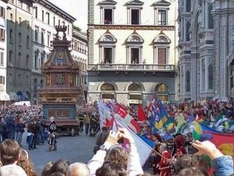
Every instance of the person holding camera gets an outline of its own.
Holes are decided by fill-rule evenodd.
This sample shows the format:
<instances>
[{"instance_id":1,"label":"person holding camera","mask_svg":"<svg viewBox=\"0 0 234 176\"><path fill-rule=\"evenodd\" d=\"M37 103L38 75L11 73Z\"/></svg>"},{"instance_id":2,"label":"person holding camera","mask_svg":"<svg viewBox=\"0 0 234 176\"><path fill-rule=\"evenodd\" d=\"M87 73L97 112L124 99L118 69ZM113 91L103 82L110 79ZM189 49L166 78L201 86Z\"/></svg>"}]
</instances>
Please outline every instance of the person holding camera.
<instances>
[{"instance_id":1,"label":"person holding camera","mask_svg":"<svg viewBox=\"0 0 234 176\"><path fill-rule=\"evenodd\" d=\"M92 175L95 175L97 170L99 170L98 172L102 173L101 169L105 169L104 165L105 162L109 162L114 163L121 167L121 168L125 168L127 175L131 176L141 174L143 174L143 171L140 162L139 154L138 154L134 139L128 131L128 130L124 128L120 128L117 132L110 131L108 136L105 141L103 145L101 145L99 150L97 152L88 163L88 166ZM127 140L131 149L128 152L119 145L118 141L123 138ZM119 148L114 152L112 151L115 150L115 148ZM115 157L119 157L118 159L114 159ZM119 160L122 160L121 164L120 164ZM111 155L111 152L116 153ZM119 151L119 154L115 154L118 153Z\"/></svg>"}]
</instances>

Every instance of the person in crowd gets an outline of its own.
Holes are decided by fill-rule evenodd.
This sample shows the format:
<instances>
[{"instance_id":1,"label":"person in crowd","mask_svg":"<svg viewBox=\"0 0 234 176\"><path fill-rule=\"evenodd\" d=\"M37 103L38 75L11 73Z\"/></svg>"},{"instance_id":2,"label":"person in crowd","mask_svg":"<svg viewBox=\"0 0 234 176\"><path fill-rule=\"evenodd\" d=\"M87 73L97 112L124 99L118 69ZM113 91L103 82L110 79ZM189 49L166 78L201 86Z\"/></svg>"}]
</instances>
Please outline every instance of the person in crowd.
<instances>
[{"instance_id":1,"label":"person in crowd","mask_svg":"<svg viewBox=\"0 0 234 176\"><path fill-rule=\"evenodd\" d=\"M84 115L83 114L79 114L77 118L78 118L79 124L79 132L81 132L81 134L84 130Z\"/></svg>"},{"instance_id":2,"label":"person in crowd","mask_svg":"<svg viewBox=\"0 0 234 176\"><path fill-rule=\"evenodd\" d=\"M184 154L186 154L186 152L185 145L186 141L185 137L181 134L178 134L174 137L175 151L174 157L177 158L180 156Z\"/></svg>"},{"instance_id":3,"label":"person in crowd","mask_svg":"<svg viewBox=\"0 0 234 176\"><path fill-rule=\"evenodd\" d=\"M106 158L108 152L112 150L112 147L119 143L117 142L120 138L124 138L128 140L130 147L129 153L123 156L125 157L121 159L124 160L124 158L128 158L127 161L127 171L128 175L132 175L143 174L143 171L140 162L139 155L136 148L134 140L130 134L127 130L128 129L120 129L116 132L111 131L108 136L105 142L104 143L93 157L88 163L88 167L90 168L91 175L95 175L97 169L101 167L103 164ZM121 156L116 156L116 158L119 157Z\"/></svg>"},{"instance_id":4,"label":"person in crowd","mask_svg":"<svg viewBox=\"0 0 234 176\"><path fill-rule=\"evenodd\" d=\"M85 113L84 116L84 121L85 129L85 133L87 136L89 132L90 122L90 118L89 113Z\"/></svg>"},{"instance_id":5,"label":"person in crowd","mask_svg":"<svg viewBox=\"0 0 234 176\"><path fill-rule=\"evenodd\" d=\"M35 171L34 165L30 158L29 159L29 155L27 151L22 149L20 149L20 156L18 162L17 160L17 165L21 167L25 171L28 176L37 176L36 169Z\"/></svg>"},{"instance_id":6,"label":"person in crowd","mask_svg":"<svg viewBox=\"0 0 234 176\"><path fill-rule=\"evenodd\" d=\"M46 126L45 121L41 116L38 116L37 125L38 123L38 133L37 140L38 138L37 143L38 144L40 145L40 144L44 145L45 135L45 130Z\"/></svg>"},{"instance_id":7,"label":"person in crowd","mask_svg":"<svg viewBox=\"0 0 234 176\"><path fill-rule=\"evenodd\" d=\"M161 158L161 159L158 165L159 166L160 174L158 175L163 176L170 176L172 172L173 167L172 169L171 165L172 167L171 159L172 161L173 147L174 147L173 140L172 142L170 138L167 142L166 140L166 146L164 146L164 149L160 149L162 153Z\"/></svg>"},{"instance_id":8,"label":"person in crowd","mask_svg":"<svg viewBox=\"0 0 234 176\"><path fill-rule=\"evenodd\" d=\"M154 150L152 156L153 160L152 158L152 162L153 174L155 175L159 175L160 173L160 171L158 165L161 160L160 149L161 142L157 142L155 145Z\"/></svg>"},{"instance_id":9,"label":"person in crowd","mask_svg":"<svg viewBox=\"0 0 234 176\"><path fill-rule=\"evenodd\" d=\"M186 168L180 171L178 175L179 176L191 176L189 175L194 176L205 176L202 172L202 171L196 168L190 167L192 168Z\"/></svg>"},{"instance_id":10,"label":"person in crowd","mask_svg":"<svg viewBox=\"0 0 234 176\"><path fill-rule=\"evenodd\" d=\"M179 157L177 159L175 163L175 167L176 173L178 173L182 170L186 168L190 168L197 167L199 162L199 157L195 155L187 154L186 155L182 155Z\"/></svg>"},{"instance_id":11,"label":"person in crowd","mask_svg":"<svg viewBox=\"0 0 234 176\"><path fill-rule=\"evenodd\" d=\"M52 115L50 118L49 133L50 131L49 139L49 143L48 141L49 145L49 151L53 151L57 150L57 144L55 132L57 129L56 123L54 118Z\"/></svg>"},{"instance_id":12,"label":"person in crowd","mask_svg":"<svg viewBox=\"0 0 234 176\"><path fill-rule=\"evenodd\" d=\"M56 173L58 173L56 174L60 173L64 175L66 175L67 169L68 171L69 163L67 160L63 159L60 159L58 160L54 163L50 169L49 174L49 176L54 175L56 176L55 172Z\"/></svg>"},{"instance_id":13,"label":"person in crowd","mask_svg":"<svg viewBox=\"0 0 234 176\"><path fill-rule=\"evenodd\" d=\"M7 139L1 143L0 146L0 155L1 161L3 165L16 164L18 162L19 158L20 151L20 147L17 141L15 140L9 139Z\"/></svg>"},{"instance_id":14,"label":"person in crowd","mask_svg":"<svg viewBox=\"0 0 234 176\"><path fill-rule=\"evenodd\" d=\"M20 146L22 146L21 142L22 144L22 137L25 130L25 125L22 118L19 118L18 124L17 122L16 125L16 129L15 127L16 135L16 139Z\"/></svg>"},{"instance_id":15,"label":"person in crowd","mask_svg":"<svg viewBox=\"0 0 234 176\"><path fill-rule=\"evenodd\" d=\"M27 125L27 136L28 150L30 150L34 149L33 144L33 140L34 136L33 138L35 130L34 127L35 129L35 127L32 121L31 119Z\"/></svg>"},{"instance_id":16,"label":"person in crowd","mask_svg":"<svg viewBox=\"0 0 234 176\"><path fill-rule=\"evenodd\" d=\"M90 171L87 165L87 164L82 163L78 162L76 162L74 163L69 165L66 175L67 176L90 176Z\"/></svg>"},{"instance_id":17,"label":"person in crowd","mask_svg":"<svg viewBox=\"0 0 234 176\"><path fill-rule=\"evenodd\" d=\"M128 174L127 175L127 170L118 163L112 162L105 162L101 167L97 169L96 174L96 176L127 176Z\"/></svg>"},{"instance_id":18,"label":"person in crowd","mask_svg":"<svg viewBox=\"0 0 234 176\"><path fill-rule=\"evenodd\" d=\"M41 176L49 176L49 174L50 170L54 163L52 162L48 162L43 168L41 174Z\"/></svg>"},{"instance_id":19,"label":"person in crowd","mask_svg":"<svg viewBox=\"0 0 234 176\"><path fill-rule=\"evenodd\" d=\"M15 117L9 112L8 112L5 119L7 125L8 133L8 137L9 139L13 139L14 141L15 137Z\"/></svg>"},{"instance_id":20,"label":"person in crowd","mask_svg":"<svg viewBox=\"0 0 234 176\"><path fill-rule=\"evenodd\" d=\"M1 132L2 136L2 141L3 141L8 138L8 131L9 133L8 126L7 125L4 117L2 117L1 120L2 134Z\"/></svg>"},{"instance_id":21,"label":"person in crowd","mask_svg":"<svg viewBox=\"0 0 234 176\"><path fill-rule=\"evenodd\" d=\"M97 132L98 118L97 119L96 115L92 114L91 119L90 117L90 121L89 136L95 137L93 136L95 136Z\"/></svg>"},{"instance_id":22,"label":"person in crowd","mask_svg":"<svg viewBox=\"0 0 234 176\"><path fill-rule=\"evenodd\" d=\"M23 169L21 167L14 164L11 164L3 166L0 168L0 176L30 176L28 175L27 175Z\"/></svg>"},{"instance_id":23,"label":"person in crowd","mask_svg":"<svg viewBox=\"0 0 234 176\"><path fill-rule=\"evenodd\" d=\"M98 151L96 150L99 150L100 146L104 143L109 133L109 132L108 128L104 126L103 128L102 126L102 131L101 132L98 136L96 140L96 146L94 148L94 152L93 150L94 154Z\"/></svg>"},{"instance_id":24,"label":"person in crowd","mask_svg":"<svg viewBox=\"0 0 234 176\"><path fill-rule=\"evenodd\" d=\"M192 142L192 146L196 148L199 151L195 154L197 155L201 155L204 154L208 155L211 160L211 163L214 169L215 175L226 176L230 175L234 173L233 166L233 161L232 157L227 155L223 155L221 151L218 149L216 147L213 143L209 141L205 141L201 142L197 140Z\"/></svg>"}]
</instances>

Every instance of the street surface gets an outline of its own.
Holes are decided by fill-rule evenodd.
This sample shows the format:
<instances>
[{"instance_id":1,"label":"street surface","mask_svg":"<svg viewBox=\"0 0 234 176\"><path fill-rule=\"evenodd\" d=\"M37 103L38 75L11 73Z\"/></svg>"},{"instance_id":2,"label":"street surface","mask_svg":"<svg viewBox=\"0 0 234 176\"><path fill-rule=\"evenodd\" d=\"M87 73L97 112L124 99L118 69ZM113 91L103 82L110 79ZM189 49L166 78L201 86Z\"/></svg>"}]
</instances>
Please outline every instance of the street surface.
<instances>
[{"instance_id":1,"label":"street surface","mask_svg":"<svg viewBox=\"0 0 234 176\"><path fill-rule=\"evenodd\" d=\"M43 168L46 164L47 163L51 161L55 162L59 159L66 159L71 163L78 162L82 162L86 163L92 158L93 154L92 149L93 151L94 144L95 146L96 137L90 137L83 132L78 136L59 136L57 139L57 151L53 151L51 152L47 151L48 149L48 145L46 140L44 145L37 145L37 149L32 150L28 150L27 144L26 141L26 133L24 133L24 137L22 143L22 148L28 151L29 155L29 156L32 160L35 166L36 171L40 174Z\"/></svg>"}]
</instances>

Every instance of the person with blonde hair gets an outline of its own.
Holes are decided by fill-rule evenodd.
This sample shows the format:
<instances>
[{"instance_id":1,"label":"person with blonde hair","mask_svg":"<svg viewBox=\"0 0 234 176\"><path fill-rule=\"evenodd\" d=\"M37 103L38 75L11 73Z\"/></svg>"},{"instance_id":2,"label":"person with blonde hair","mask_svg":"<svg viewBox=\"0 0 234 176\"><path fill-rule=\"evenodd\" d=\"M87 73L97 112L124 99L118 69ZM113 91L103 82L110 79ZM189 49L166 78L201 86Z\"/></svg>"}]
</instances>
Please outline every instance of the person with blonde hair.
<instances>
[{"instance_id":1,"label":"person with blonde hair","mask_svg":"<svg viewBox=\"0 0 234 176\"><path fill-rule=\"evenodd\" d=\"M90 176L90 171L87 165L83 163L77 162L74 163L69 165L66 175L67 176Z\"/></svg>"},{"instance_id":2,"label":"person with blonde hair","mask_svg":"<svg viewBox=\"0 0 234 176\"><path fill-rule=\"evenodd\" d=\"M35 170L34 165L30 158L29 157L28 152L26 150L22 149L20 151L20 155L19 159L17 163L17 165L24 169L24 170L28 176L37 176L37 174Z\"/></svg>"}]
</instances>

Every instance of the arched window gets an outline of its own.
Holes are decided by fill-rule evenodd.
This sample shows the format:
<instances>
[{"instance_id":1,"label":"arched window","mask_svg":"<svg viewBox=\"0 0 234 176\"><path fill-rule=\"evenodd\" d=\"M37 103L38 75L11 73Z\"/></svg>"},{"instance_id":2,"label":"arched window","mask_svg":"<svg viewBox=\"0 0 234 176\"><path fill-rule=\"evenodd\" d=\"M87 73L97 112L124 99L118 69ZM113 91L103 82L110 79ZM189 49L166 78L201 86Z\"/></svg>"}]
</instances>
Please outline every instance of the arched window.
<instances>
[{"instance_id":1,"label":"arched window","mask_svg":"<svg viewBox=\"0 0 234 176\"><path fill-rule=\"evenodd\" d=\"M156 93L159 99L163 101L168 101L169 100L168 95L169 97L168 86L166 84L162 83L161 83L157 85L156 88Z\"/></svg>"},{"instance_id":2,"label":"arched window","mask_svg":"<svg viewBox=\"0 0 234 176\"><path fill-rule=\"evenodd\" d=\"M153 42L154 58L154 59L153 63L161 65L154 69L164 69L166 64L168 64L169 60L169 52L171 40L170 41L169 37L164 34L159 34L161 35L156 36Z\"/></svg>"},{"instance_id":3,"label":"arched window","mask_svg":"<svg viewBox=\"0 0 234 176\"><path fill-rule=\"evenodd\" d=\"M10 29L10 43L13 43L13 31L14 30Z\"/></svg>"},{"instance_id":4,"label":"arched window","mask_svg":"<svg viewBox=\"0 0 234 176\"><path fill-rule=\"evenodd\" d=\"M40 87L43 87L44 85L44 81L42 80L40 80Z\"/></svg>"},{"instance_id":5,"label":"arched window","mask_svg":"<svg viewBox=\"0 0 234 176\"><path fill-rule=\"evenodd\" d=\"M18 58L17 63L20 68L21 58L21 53L19 51L18 56Z\"/></svg>"},{"instance_id":6,"label":"arched window","mask_svg":"<svg viewBox=\"0 0 234 176\"><path fill-rule=\"evenodd\" d=\"M185 33L186 35L185 39L187 40L185 41L190 41L190 29L191 25L189 21L187 21L186 26L186 30L185 28L186 33Z\"/></svg>"},{"instance_id":7,"label":"arched window","mask_svg":"<svg viewBox=\"0 0 234 176\"><path fill-rule=\"evenodd\" d=\"M12 65L13 52L11 49L9 52L9 61L8 59L10 65L11 63Z\"/></svg>"},{"instance_id":8,"label":"arched window","mask_svg":"<svg viewBox=\"0 0 234 176\"><path fill-rule=\"evenodd\" d=\"M101 86L100 90L101 88L101 94L103 99L115 99L115 91L116 89L114 85L110 83L105 83Z\"/></svg>"},{"instance_id":9,"label":"arched window","mask_svg":"<svg viewBox=\"0 0 234 176\"><path fill-rule=\"evenodd\" d=\"M186 12L190 12L191 10L191 0L186 0Z\"/></svg>"},{"instance_id":10,"label":"arched window","mask_svg":"<svg viewBox=\"0 0 234 176\"><path fill-rule=\"evenodd\" d=\"M214 19L212 15L213 6L212 3L208 5L208 29L213 29L214 27Z\"/></svg>"},{"instance_id":11,"label":"arched window","mask_svg":"<svg viewBox=\"0 0 234 176\"><path fill-rule=\"evenodd\" d=\"M22 38L22 36L21 32L19 32L18 37L18 45L21 46Z\"/></svg>"},{"instance_id":12,"label":"arched window","mask_svg":"<svg viewBox=\"0 0 234 176\"><path fill-rule=\"evenodd\" d=\"M28 35L27 37L26 42L26 46L28 50L30 47L30 39Z\"/></svg>"},{"instance_id":13,"label":"arched window","mask_svg":"<svg viewBox=\"0 0 234 176\"><path fill-rule=\"evenodd\" d=\"M187 91L185 92L190 92L190 71L187 71L186 74L186 84L185 84L186 86L185 90Z\"/></svg>"},{"instance_id":14,"label":"arched window","mask_svg":"<svg viewBox=\"0 0 234 176\"><path fill-rule=\"evenodd\" d=\"M208 67L208 89L213 89L213 67L211 63Z\"/></svg>"},{"instance_id":15,"label":"arched window","mask_svg":"<svg viewBox=\"0 0 234 176\"><path fill-rule=\"evenodd\" d=\"M132 64L141 64L143 62L142 55L142 49L144 41L142 37L138 34L136 33L132 33L127 39L126 43L127 47L127 63Z\"/></svg>"},{"instance_id":16,"label":"arched window","mask_svg":"<svg viewBox=\"0 0 234 176\"><path fill-rule=\"evenodd\" d=\"M133 83L128 87L128 91L143 91L143 87L139 84L137 83Z\"/></svg>"},{"instance_id":17,"label":"arched window","mask_svg":"<svg viewBox=\"0 0 234 176\"><path fill-rule=\"evenodd\" d=\"M109 32L106 32L99 40L99 46L100 50L99 48L100 56L100 63L115 63L115 46L117 41L115 37ZM82 49L82 44L81 46L81 51Z\"/></svg>"}]
</instances>

